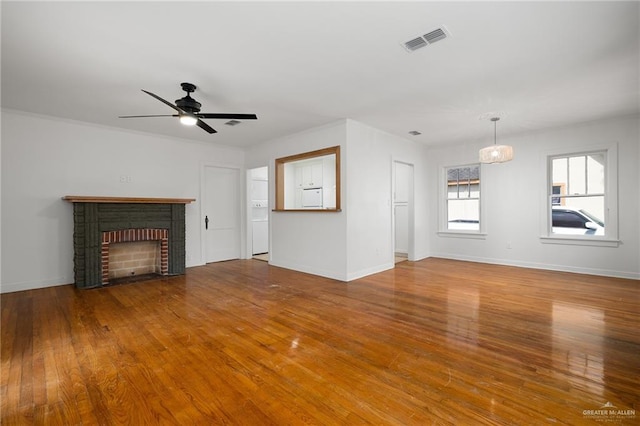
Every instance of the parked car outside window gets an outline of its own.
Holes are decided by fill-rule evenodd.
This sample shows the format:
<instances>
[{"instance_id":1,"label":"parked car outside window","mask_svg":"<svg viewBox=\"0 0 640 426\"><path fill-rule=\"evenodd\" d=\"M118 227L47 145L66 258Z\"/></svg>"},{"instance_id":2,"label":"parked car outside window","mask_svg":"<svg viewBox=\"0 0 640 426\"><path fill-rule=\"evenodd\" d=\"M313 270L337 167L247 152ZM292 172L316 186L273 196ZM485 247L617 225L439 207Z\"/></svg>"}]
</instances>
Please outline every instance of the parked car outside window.
<instances>
[{"instance_id":1,"label":"parked car outside window","mask_svg":"<svg viewBox=\"0 0 640 426\"><path fill-rule=\"evenodd\" d=\"M556 234L585 235L604 235L604 222L583 209L577 209L561 206L553 206L552 213L552 232Z\"/></svg>"}]
</instances>

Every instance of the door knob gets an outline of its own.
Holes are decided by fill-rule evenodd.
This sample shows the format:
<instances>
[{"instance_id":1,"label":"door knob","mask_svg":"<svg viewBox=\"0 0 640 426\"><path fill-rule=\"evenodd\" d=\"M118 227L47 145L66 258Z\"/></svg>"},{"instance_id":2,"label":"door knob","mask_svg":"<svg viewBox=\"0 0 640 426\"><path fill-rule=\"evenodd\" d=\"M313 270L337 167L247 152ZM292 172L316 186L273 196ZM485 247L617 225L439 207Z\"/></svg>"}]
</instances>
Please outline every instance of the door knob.
<instances>
[{"instance_id":1,"label":"door knob","mask_svg":"<svg viewBox=\"0 0 640 426\"><path fill-rule=\"evenodd\" d=\"M208 216L205 216L205 229L208 230L209 219Z\"/></svg>"}]
</instances>

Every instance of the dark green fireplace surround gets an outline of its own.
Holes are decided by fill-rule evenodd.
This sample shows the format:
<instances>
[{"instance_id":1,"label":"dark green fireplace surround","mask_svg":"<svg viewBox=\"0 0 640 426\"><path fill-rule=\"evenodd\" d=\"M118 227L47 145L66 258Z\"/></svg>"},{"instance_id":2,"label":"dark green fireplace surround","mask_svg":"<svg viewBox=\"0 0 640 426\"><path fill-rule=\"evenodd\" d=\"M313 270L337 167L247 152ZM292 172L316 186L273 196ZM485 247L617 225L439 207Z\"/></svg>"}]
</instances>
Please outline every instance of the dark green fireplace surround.
<instances>
[{"instance_id":1,"label":"dark green fireplace surround","mask_svg":"<svg viewBox=\"0 0 640 426\"><path fill-rule=\"evenodd\" d=\"M160 199L80 197L68 196L62 198L73 203L74 225L74 274L76 288L89 288L102 287L102 232L130 229L168 229L168 275L179 275L185 273L185 204L195 200L191 199Z\"/></svg>"}]
</instances>

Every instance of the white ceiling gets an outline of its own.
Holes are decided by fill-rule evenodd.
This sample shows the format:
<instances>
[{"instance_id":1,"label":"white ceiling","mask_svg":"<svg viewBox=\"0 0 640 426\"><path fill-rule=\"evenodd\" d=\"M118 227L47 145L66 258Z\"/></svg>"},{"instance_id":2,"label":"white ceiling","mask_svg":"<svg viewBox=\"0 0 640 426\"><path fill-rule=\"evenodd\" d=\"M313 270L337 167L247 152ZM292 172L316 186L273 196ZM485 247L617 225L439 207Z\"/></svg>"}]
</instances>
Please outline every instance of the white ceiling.
<instances>
[{"instance_id":1,"label":"white ceiling","mask_svg":"<svg viewBox=\"0 0 640 426\"><path fill-rule=\"evenodd\" d=\"M478 118L499 113L498 136L639 112L639 2L170 2L2 2L2 107L117 127L232 146L244 147L344 118L354 119L398 136L430 145L493 139L493 123ZM260 119L232 127L224 125L224 120L207 120L219 133L211 135L196 127L184 127L171 118L117 119L119 115L170 114L174 111L139 90L146 89L172 102L184 95L178 84L186 80L199 86L193 97L203 104L202 112L233 112L256 113ZM452 37L409 54L400 44L444 24ZM419 137L407 134L411 129L423 132Z\"/></svg>"}]
</instances>

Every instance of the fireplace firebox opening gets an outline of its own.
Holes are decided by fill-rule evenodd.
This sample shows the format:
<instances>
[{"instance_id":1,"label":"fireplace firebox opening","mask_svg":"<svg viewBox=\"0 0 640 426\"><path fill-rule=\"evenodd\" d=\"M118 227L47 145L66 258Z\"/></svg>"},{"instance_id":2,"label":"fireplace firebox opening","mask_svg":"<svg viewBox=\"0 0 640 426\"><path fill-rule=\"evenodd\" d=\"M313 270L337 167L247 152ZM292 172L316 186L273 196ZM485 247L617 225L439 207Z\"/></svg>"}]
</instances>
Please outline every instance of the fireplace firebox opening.
<instances>
[{"instance_id":1,"label":"fireplace firebox opening","mask_svg":"<svg viewBox=\"0 0 640 426\"><path fill-rule=\"evenodd\" d=\"M153 274L168 275L168 229L127 229L123 230L102 232L102 285L108 285L110 280L137 275Z\"/></svg>"}]
</instances>

